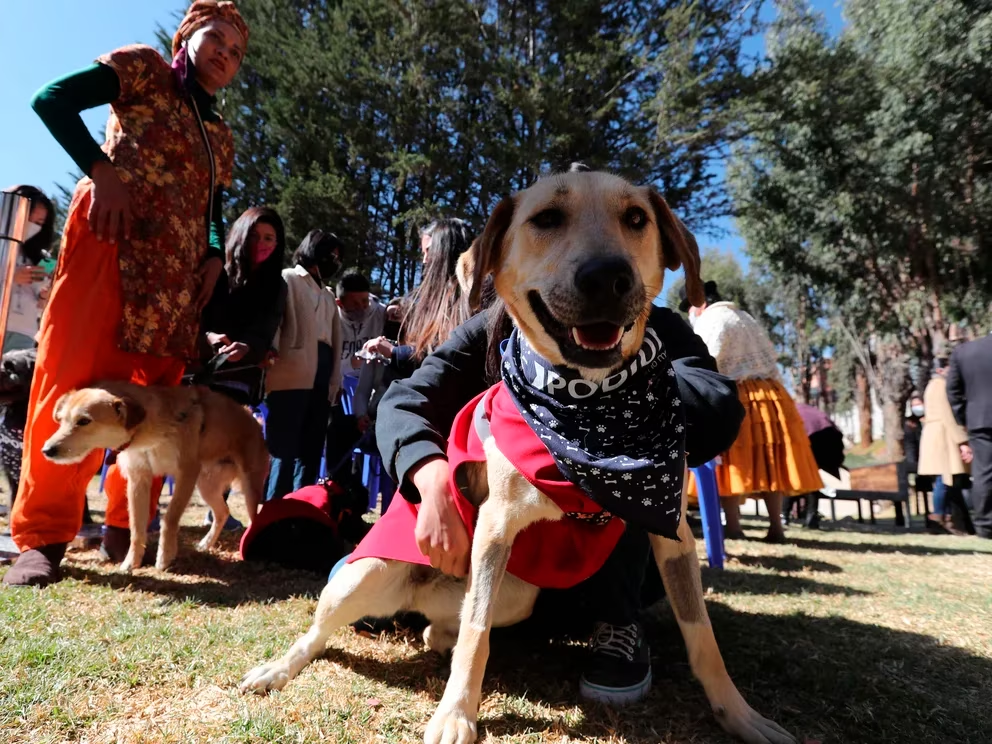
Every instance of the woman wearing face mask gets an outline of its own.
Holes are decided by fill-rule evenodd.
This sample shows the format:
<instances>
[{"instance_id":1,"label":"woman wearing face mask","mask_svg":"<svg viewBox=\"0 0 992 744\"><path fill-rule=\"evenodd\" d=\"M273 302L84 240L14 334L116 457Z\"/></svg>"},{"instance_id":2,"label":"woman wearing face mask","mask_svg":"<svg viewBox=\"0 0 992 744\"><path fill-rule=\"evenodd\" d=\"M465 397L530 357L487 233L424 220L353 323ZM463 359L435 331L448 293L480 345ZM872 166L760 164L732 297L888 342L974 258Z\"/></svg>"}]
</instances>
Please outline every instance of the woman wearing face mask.
<instances>
[{"instance_id":1,"label":"woman wearing face mask","mask_svg":"<svg viewBox=\"0 0 992 744\"><path fill-rule=\"evenodd\" d=\"M59 564L82 519L86 488L103 455L98 450L76 465L55 465L41 456L40 447L55 431L53 408L62 394L101 379L124 380L139 384L177 385L187 362L196 356L201 313L223 268L222 188L232 183L233 137L214 107L217 92L232 82L248 46L248 29L232 1L195 0L173 38L171 60L144 44L122 47L100 57L93 65L48 84L35 96L31 105L85 175L77 186L68 213L52 291L41 322L37 363L24 442L23 476L11 523L13 537L21 552L15 566L4 576L4 583L17 585L44 584L59 580ZM115 465L108 474L106 525L127 529L126 481ZM111 111L102 148L92 138L78 112L108 103ZM104 541L105 554L113 561L123 560L124 552Z\"/></svg>"},{"instance_id":2,"label":"woman wearing face mask","mask_svg":"<svg viewBox=\"0 0 992 744\"><path fill-rule=\"evenodd\" d=\"M40 324L43 290L47 287L50 274L55 265L49 254L53 236L55 215L54 206L48 197L37 187L21 185L6 190L30 199L29 219L25 242L20 246L2 351L34 348Z\"/></svg>"},{"instance_id":3,"label":"woman wearing face mask","mask_svg":"<svg viewBox=\"0 0 992 744\"><path fill-rule=\"evenodd\" d=\"M937 357L933 363L933 374L924 391L924 409L922 433L920 440L918 473L923 476L934 476L934 515L948 532L958 535L975 533L964 498L961 490L969 483L969 467L963 462L960 452L960 445L968 442L968 432L956 422L947 395L946 373L948 366L948 357ZM951 511L956 512L958 525L954 524Z\"/></svg>"},{"instance_id":4,"label":"woman wearing face mask","mask_svg":"<svg viewBox=\"0 0 992 744\"><path fill-rule=\"evenodd\" d=\"M293 257L295 267L282 271L287 293L282 323L273 344L278 355L266 378L266 404L268 409L266 432L271 464L265 500L272 500L316 482L331 402L341 385L341 366L342 332L333 292L323 286L340 268L341 241L332 233L313 229L303 240Z\"/></svg>"},{"instance_id":5,"label":"woman wearing face mask","mask_svg":"<svg viewBox=\"0 0 992 744\"><path fill-rule=\"evenodd\" d=\"M226 245L225 271L219 280L212 300L203 313L207 358L216 354L228 354L226 365L244 368L242 375L223 375L223 388L243 403L251 403L247 391L259 380L257 370L273 352L272 343L282 320L288 287L281 277L285 248L285 233L282 221L276 211L267 207L252 207L245 211L232 226Z\"/></svg>"}]
</instances>

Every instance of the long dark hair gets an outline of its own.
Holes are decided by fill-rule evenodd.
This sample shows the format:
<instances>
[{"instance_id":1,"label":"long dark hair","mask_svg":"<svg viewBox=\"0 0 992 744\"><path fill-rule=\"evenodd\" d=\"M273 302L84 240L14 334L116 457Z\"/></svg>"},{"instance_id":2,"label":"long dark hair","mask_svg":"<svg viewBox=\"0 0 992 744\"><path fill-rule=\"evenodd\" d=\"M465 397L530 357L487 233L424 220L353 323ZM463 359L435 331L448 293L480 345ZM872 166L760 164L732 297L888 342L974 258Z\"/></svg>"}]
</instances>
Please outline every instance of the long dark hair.
<instances>
[{"instance_id":1,"label":"long dark hair","mask_svg":"<svg viewBox=\"0 0 992 744\"><path fill-rule=\"evenodd\" d=\"M472 315L467 296L462 292L456 273L457 260L472 244L464 221L456 219L439 219L431 231L431 242L422 282L411 294L408 304L411 309L404 321L400 332L401 338L413 347L416 358L421 360L447 339L453 330Z\"/></svg>"},{"instance_id":2,"label":"long dark hair","mask_svg":"<svg viewBox=\"0 0 992 744\"><path fill-rule=\"evenodd\" d=\"M28 185L19 185L7 190L30 200L30 209L33 210L39 203L46 208L47 215L39 233L21 245L21 254L29 260L32 264L37 265L45 257L45 253L50 250L54 234L55 210L53 203L39 188Z\"/></svg>"},{"instance_id":3,"label":"long dark hair","mask_svg":"<svg viewBox=\"0 0 992 744\"><path fill-rule=\"evenodd\" d=\"M285 253L285 232L283 223L277 212L269 207L258 206L249 208L234 222L226 242L226 269L231 290L243 287L255 276L263 283L274 281L281 273L283 257ZM248 247L248 240L254 227L260 223L270 225L275 231L277 239L277 247L270 256L257 267L252 268Z\"/></svg>"}]
</instances>

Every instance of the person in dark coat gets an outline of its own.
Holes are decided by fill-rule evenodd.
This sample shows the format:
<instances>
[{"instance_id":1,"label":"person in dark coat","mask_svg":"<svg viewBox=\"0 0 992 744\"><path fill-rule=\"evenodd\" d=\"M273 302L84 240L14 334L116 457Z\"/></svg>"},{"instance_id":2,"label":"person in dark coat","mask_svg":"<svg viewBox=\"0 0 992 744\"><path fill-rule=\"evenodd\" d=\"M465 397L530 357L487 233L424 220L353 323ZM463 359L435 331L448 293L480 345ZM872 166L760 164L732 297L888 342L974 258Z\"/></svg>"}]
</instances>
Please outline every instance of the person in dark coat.
<instances>
[{"instance_id":1,"label":"person in dark coat","mask_svg":"<svg viewBox=\"0 0 992 744\"><path fill-rule=\"evenodd\" d=\"M510 335L510 321L501 300L493 306L462 324L409 378L395 381L379 403L376 433L382 459L404 498L420 505L415 534L421 551L430 557L432 565L447 573L465 576L469 566L469 538L449 496L446 442L455 415L473 398L500 379L500 343ZM596 629L580 690L595 685L600 700L622 699L629 689L650 689L650 655L636 616L642 605L641 593L651 550L646 532L629 523L615 550L600 571L571 590L541 592L534 615L540 618L543 608L553 607L560 622L566 595L590 597L589 602L577 601L575 605L593 608ZM649 323L662 339L675 371L687 425L686 449L690 466L700 466L728 448L736 438L743 416L734 381L716 372L716 364L702 340L671 310L653 307Z\"/></svg>"},{"instance_id":2,"label":"person in dark coat","mask_svg":"<svg viewBox=\"0 0 992 744\"><path fill-rule=\"evenodd\" d=\"M956 421L966 428L969 439L968 444L961 445L961 456L965 463L970 463L972 480L971 498L974 509L973 523L977 536L992 540L992 334L984 337L957 347L952 353L947 378L947 395Z\"/></svg>"}]
</instances>

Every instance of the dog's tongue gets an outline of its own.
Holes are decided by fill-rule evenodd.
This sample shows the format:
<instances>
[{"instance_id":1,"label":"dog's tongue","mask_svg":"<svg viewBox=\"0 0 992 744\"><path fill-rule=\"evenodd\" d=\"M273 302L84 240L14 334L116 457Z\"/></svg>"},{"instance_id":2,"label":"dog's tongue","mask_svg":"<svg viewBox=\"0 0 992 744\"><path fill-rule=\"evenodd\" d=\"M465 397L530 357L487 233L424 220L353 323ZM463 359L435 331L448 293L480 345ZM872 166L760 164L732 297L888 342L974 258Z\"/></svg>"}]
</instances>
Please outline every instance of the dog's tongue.
<instances>
[{"instance_id":1,"label":"dog's tongue","mask_svg":"<svg viewBox=\"0 0 992 744\"><path fill-rule=\"evenodd\" d=\"M573 339L580 347L593 350L606 350L611 349L619 343L623 335L623 328L615 324L604 322L599 322L571 328Z\"/></svg>"}]
</instances>

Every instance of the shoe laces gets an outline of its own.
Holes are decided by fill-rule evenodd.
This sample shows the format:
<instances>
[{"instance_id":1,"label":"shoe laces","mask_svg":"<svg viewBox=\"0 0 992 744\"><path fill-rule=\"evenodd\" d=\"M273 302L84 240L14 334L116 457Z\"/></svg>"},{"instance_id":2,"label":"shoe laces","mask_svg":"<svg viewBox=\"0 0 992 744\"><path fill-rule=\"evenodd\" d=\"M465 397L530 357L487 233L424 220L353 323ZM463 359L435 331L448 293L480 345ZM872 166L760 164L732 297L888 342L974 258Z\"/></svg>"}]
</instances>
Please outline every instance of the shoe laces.
<instances>
[{"instance_id":1,"label":"shoe laces","mask_svg":"<svg viewBox=\"0 0 992 744\"><path fill-rule=\"evenodd\" d=\"M633 662L639 638L638 628L635 622L624 626L612 625L608 623L599 623L592 639L591 644L593 653L600 653L627 659Z\"/></svg>"}]
</instances>

